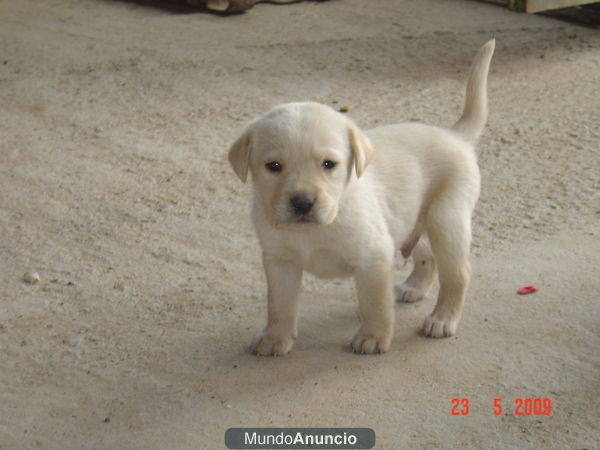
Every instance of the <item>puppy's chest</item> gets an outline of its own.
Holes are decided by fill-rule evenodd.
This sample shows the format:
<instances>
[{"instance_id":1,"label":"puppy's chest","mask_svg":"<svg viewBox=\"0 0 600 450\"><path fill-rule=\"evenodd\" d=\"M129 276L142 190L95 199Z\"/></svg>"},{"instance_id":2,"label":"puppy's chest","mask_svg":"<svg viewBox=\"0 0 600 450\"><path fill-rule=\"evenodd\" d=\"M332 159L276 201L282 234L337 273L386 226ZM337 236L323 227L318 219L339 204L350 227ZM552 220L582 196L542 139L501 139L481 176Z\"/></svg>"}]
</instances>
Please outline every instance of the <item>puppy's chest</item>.
<instances>
[{"instance_id":1,"label":"puppy's chest","mask_svg":"<svg viewBox=\"0 0 600 450\"><path fill-rule=\"evenodd\" d=\"M352 268L342 256L332 251L324 249L320 249L311 253L305 269L315 275L323 278L348 276L352 274Z\"/></svg>"},{"instance_id":2,"label":"puppy's chest","mask_svg":"<svg viewBox=\"0 0 600 450\"><path fill-rule=\"evenodd\" d=\"M288 248L287 251L289 258L298 265L301 269L309 272L318 277L324 278L343 277L352 275L353 271L352 267L347 261L347 257L339 251L323 247L313 248L309 245Z\"/></svg>"}]
</instances>

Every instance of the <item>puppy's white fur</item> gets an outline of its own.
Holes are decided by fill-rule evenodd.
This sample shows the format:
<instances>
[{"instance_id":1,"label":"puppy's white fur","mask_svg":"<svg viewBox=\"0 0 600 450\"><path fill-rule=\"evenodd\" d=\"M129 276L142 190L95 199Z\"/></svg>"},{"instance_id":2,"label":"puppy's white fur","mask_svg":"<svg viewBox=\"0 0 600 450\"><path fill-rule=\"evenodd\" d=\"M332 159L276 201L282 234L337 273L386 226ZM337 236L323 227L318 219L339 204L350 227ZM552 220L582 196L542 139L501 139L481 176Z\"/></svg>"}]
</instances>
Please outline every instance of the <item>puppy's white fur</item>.
<instances>
[{"instance_id":1,"label":"puppy's white fur","mask_svg":"<svg viewBox=\"0 0 600 450\"><path fill-rule=\"evenodd\" d=\"M358 290L360 326L351 343L353 351L364 353L386 352L390 346L394 325L393 256L399 248L405 257L413 254L414 268L407 280L395 288L397 300L411 302L424 297L438 274L440 289L435 309L425 320L423 329L426 336L439 337L454 335L460 317L471 272L469 257L471 234L471 215L479 195L480 179L474 148L487 119L487 75L495 44L493 39L481 48L474 61L468 82L464 111L456 125L449 130L417 123L395 124L363 132L347 117L326 106L315 103L291 103L278 106L250 124L230 149L229 160L234 170L243 182L251 172L255 188L253 219L262 248L268 287L268 324L254 344L255 351L262 355L283 355L290 351L297 333L297 306L303 270L321 277L354 276Z\"/></svg>"}]
</instances>

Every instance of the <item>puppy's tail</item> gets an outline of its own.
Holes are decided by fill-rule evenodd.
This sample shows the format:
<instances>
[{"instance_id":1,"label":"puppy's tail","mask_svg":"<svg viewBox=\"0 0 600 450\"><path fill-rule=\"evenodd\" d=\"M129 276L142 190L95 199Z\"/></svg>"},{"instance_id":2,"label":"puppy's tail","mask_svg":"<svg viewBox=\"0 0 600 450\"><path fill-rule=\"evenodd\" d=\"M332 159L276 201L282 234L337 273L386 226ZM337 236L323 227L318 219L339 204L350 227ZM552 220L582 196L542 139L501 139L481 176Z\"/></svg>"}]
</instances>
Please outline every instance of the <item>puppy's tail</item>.
<instances>
[{"instance_id":1,"label":"puppy's tail","mask_svg":"<svg viewBox=\"0 0 600 450\"><path fill-rule=\"evenodd\" d=\"M466 140L472 144L476 144L482 132L487 120L488 109L487 102L487 79L490 63L495 47L495 39L492 39L482 46L474 60L471 68L466 90L466 95L465 104L462 115L458 122L451 128Z\"/></svg>"}]
</instances>

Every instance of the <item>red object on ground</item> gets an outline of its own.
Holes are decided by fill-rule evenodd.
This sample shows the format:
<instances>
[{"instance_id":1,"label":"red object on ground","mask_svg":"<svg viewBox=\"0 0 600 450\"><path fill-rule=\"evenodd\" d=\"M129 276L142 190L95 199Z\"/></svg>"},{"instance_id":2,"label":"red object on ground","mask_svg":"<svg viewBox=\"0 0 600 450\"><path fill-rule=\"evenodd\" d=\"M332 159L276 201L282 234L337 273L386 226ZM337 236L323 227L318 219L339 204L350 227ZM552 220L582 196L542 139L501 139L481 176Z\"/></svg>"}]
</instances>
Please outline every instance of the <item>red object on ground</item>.
<instances>
[{"instance_id":1,"label":"red object on ground","mask_svg":"<svg viewBox=\"0 0 600 450\"><path fill-rule=\"evenodd\" d=\"M524 286L517 291L518 294L523 295L534 293L538 291L539 290L537 287L533 286Z\"/></svg>"}]
</instances>

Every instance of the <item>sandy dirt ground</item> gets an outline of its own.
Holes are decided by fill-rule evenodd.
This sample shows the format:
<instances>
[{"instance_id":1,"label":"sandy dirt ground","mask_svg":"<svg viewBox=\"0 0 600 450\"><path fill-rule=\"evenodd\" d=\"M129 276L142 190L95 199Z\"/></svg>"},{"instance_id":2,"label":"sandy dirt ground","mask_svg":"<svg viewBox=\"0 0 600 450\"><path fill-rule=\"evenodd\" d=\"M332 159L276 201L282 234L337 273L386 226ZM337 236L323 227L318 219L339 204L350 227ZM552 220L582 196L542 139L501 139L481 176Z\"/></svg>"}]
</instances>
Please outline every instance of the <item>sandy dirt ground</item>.
<instances>
[{"instance_id":1,"label":"sandy dirt ground","mask_svg":"<svg viewBox=\"0 0 600 450\"><path fill-rule=\"evenodd\" d=\"M542 16L520 15L494 5L464 0L346 0L258 6L246 14L228 17L135 1L83 0L0 0L0 449L223 449L228 427L371 427L376 431L377 449L440 448L504 449L509 448L600 449L600 226L600 32ZM300 335L290 356L275 359L250 355L247 345L265 321L265 284L258 245L248 216L250 187L241 184L227 165L226 149L249 120L281 102L313 99L348 111L363 128L399 121L417 120L447 126L461 113L466 72L478 47L493 36L498 43L490 74L490 119L478 149L483 181L481 198L474 216L473 277L463 318L455 338L431 340L417 333L424 318L433 308L434 295L417 304L397 305L397 329L390 352L379 357L350 354L346 345L357 327L355 290L351 280L324 281L305 276L301 307ZM552 399L552 416L514 414L516 398ZM469 399L470 415L451 416L452 398ZM537 284L541 291L528 297L515 295L518 286ZM21 280L26 271L36 270L42 280L33 286ZM493 399L503 398L504 413L494 416ZM398 261L399 280L411 267Z\"/></svg>"}]
</instances>

